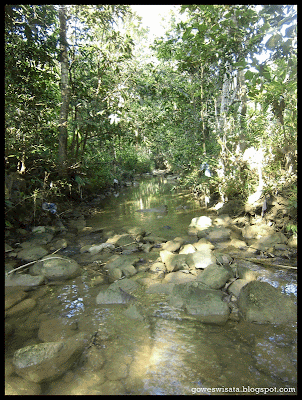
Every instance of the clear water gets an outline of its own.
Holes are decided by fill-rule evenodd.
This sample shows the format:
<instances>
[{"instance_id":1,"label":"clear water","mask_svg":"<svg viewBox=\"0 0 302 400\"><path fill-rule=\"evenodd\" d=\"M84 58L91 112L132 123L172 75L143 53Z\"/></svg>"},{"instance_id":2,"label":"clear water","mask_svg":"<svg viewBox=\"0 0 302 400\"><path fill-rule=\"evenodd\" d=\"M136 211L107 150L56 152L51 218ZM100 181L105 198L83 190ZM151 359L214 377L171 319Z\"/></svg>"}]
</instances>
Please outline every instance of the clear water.
<instances>
[{"instance_id":1,"label":"clear water","mask_svg":"<svg viewBox=\"0 0 302 400\"><path fill-rule=\"evenodd\" d=\"M125 315L126 305L97 306L95 300L102 286L91 287L88 276L84 275L58 286L41 287L29 295L37 299L37 306L29 314L8 320L15 326L15 332L7 342L5 356L9 365L15 350L30 344L40 343L38 330L42 320L49 319L63 320L66 325L76 326L76 332L85 331L92 335L99 330L98 342L87 350L72 369L55 381L41 385L42 394L84 395L127 394L141 395L146 394L155 395L182 394L254 394L265 392L275 394L294 394L290 390L296 389L296 326L259 325L250 323L229 321L223 326L205 325L187 317L181 309L170 309L165 295L145 293L143 289L136 293L138 306L144 316L143 320L133 320ZM88 226L112 229L118 232L124 227L140 226L156 235L169 239L179 236L192 240L186 233L191 218L202 215L198 203L191 200L188 193L174 189L172 184L165 182L164 177L143 180L139 186L120 192L118 197L105 200L96 214L87 222ZM284 271L270 272L258 268L262 278L292 296L296 293L295 277ZM149 213L136 213L136 209L160 207L166 203L169 214ZM259 356L259 344L263 346L264 350Z\"/></svg>"}]
</instances>

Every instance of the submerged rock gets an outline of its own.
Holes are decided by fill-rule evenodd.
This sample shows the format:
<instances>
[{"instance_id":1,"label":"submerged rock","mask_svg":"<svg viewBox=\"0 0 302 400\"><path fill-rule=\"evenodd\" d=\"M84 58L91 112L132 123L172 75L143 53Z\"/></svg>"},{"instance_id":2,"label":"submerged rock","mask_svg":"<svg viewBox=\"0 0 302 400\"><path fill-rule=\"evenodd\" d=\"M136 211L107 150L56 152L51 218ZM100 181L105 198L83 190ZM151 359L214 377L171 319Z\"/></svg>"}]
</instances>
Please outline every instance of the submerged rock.
<instances>
[{"instance_id":1,"label":"submerged rock","mask_svg":"<svg viewBox=\"0 0 302 400\"><path fill-rule=\"evenodd\" d=\"M8 309L5 314L7 316L13 316L15 317L23 315L32 310L36 305L36 301L33 299L29 298L29 299L22 300L21 302Z\"/></svg>"},{"instance_id":2,"label":"submerged rock","mask_svg":"<svg viewBox=\"0 0 302 400\"><path fill-rule=\"evenodd\" d=\"M296 358L295 354L289 352L288 346L284 347L279 347L273 342L267 339L263 339L255 345L255 352L256 368L269 376L274 376L281 380L290 384L297 384L297 370L294 362L292 361Z\"/></svg>"},{"instance_id":3,"label":"submerged rock","mask_svg":"<svg viewBox=\"0 0 302 400\"><path fill-rule=\"evenodd\" d=\"M79 333L78 335L68 339L56 342L43 343L24 347L16 351L13 358L13 365L16 373L27 380L37 383L54 380L55 379L67 371L80 356L88 342L87 334L83 333Z\"/></svg>"},{"instance_id":4,"label":"submerged rock","mask_svg":"<svg viewBox=\"0 0 302 400\"><path fill-rule=\"evenodd\" d=\"M20 378L21 377L10 376L5 379L5 395L40 395L41 393L41 388L39 384L33 382L29 382L24 379Z\"/></svg>"},{"instance_id":5,"label":"submerged rock","mask_svg":"<svg viewBox=\"0 0 302 400\"><path fill-rule=\"evenodd\" d=\"M129 279L123 279L118 281L117 281L110 285L106 290L102 290L96 297L96 304L126 304L130 302L137 300L131 293L138 289L140 285L136 282Z\"/></svg>"}]
</instances>

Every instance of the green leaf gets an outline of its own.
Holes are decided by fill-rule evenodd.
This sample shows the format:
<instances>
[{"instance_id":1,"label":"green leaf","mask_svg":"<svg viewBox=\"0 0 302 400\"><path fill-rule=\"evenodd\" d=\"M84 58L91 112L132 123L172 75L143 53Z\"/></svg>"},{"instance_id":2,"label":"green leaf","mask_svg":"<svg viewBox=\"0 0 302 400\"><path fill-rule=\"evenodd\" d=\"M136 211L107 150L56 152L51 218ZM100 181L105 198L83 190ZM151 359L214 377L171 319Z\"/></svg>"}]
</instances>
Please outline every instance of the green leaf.
<instances>
[{"instance_id":1,"label":"green leaf","mask_svg":"<svg viewBox=\"0 0 302 400\"><path fill-rule=\"evenodd\" d=\"M271 36L265 44L266 48L270 50L275 50L276 48L280 43L282 39L282 36L280 34L276 34L272 36Z\"/></svg>"},{"instance_id":2,"label":"green leaf","mask_svg":"<svg viewBox=\"0 0 302 400\"><path fill-rule=\"evenodd\" d=\"M249 81L251 81L256 75L257 74L249 70L247 71L246 71L245 75L245 79Z\"/></svg>"}]
</instances>

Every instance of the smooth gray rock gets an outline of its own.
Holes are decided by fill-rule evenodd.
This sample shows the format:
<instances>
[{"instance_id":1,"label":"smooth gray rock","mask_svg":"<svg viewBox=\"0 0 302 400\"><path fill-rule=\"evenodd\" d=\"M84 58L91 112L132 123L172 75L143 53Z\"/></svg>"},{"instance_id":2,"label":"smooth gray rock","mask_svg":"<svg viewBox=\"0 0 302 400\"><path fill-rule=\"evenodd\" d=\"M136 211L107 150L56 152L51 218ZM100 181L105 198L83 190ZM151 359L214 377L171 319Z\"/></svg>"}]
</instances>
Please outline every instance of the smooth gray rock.
<instances>
[{"instance_id":1,"label":"smooth gray rock","mask_svg":"<svg viewBox=\"0 0 302 400\"><path fill-rule=\"evenodd\" d=\"M26 261L35 261L41 258L47 254L48 252L44 247L33 245L30 246L24 249L17 253L17 257Z\"/></svg>"},{"instance_id":2,"label":"smooth gray rock","mask_svg":"<svg viewBox=\"0 0 302 400\"><path fill-rule=\"evenodd\" d=\"M233 277L233 275L232 271L225 268L216 264L210 264L210 265L206 267L203 271L203 272L198 279L198 281L202 282L208 286L213 289L218 289L222 288L229 279Z\"/></svg>"},{"instance_id":3,"label":"smooth gray rock","mask_svg":"<svg viewBox=\"0 0 302 400\"><path fill-rule=\"evenodd\" d=\"M52 255L45 257L30 268L30 273L34 275L44 275L46 279L53 280L60 280L70 279L75 277L81 274L81 269L79 264L74 260L64 256Z\"/></svg>"},{"instance_id":4,"label":"smooth gray rock","mask_svg":"<svg viewBox=\"0 0 302 400\"><path fill-rule=\"evenodd\" d=\"M84 333L80 333L77 335L68 339L56 342L43 343L24 347L18 350L14 353L13 362L15 372L20 376L27 380L37 383L51 381L55 379L67 371L79 357L88 343L89 336Z\"/></svg>"},{"instance_id":5,"label":"smooth gray rock","mask_svg":"<svg viewBox=\"0 0 302 400\"><path fill-rule=\"evenodd\" d=\"M5 287L20 286L37 286L41 285L44 281L45 278L44 275L40 275L34 276L27 274L11 274L5 277Z\"/></svg>"}]
</instances>

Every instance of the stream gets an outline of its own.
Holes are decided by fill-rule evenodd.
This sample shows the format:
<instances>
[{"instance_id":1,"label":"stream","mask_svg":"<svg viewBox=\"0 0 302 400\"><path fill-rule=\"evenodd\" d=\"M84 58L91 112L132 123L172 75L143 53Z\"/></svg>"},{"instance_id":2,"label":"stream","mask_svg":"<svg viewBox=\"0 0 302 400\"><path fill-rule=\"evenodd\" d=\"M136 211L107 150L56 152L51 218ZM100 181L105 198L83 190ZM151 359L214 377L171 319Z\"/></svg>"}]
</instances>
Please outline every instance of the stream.
<instances>
[{"instance_id":1,"label":"stream","mask_svg":"<svg viewBox=\"0 0 302 400\"><path fill-rule=\"evenodd\" d=\"M109 287L107 283L91 286L91 276L85 273L75 279L51 286L44 285L29 293L30 297L37 300L37 306L25 315L9 318L16 328L14 334L6 341L5 362L10 366L14 352L24 346L41 343L38 334L41 322L52 319L63 323L67 331L86 332L92 335L98 331L97 341L86 350L89 354L89 363L84 355L62 376L51 382L41 384L41 395L93 395L122 394L145 395L226 394L296 394L297 387L296 368L296 352L297 332L296 325L257 324L230 320L223 326L204 324L186 316L182 310L169 305L166 294L148 293L142 288L135 295L145 317L136 319L129 318L126 304L108 305L96 305L96 297L102 288ZM123 232L125 227L141 227L152 234L169 240L180 236L188 243L192 243L197 239L188 235L188 227L193 217L211 214L207 211L201 210L198 202L192 198L188 191L177 188L177 181L159 176L143 179L133 187L120 190L116 195L102 200L91 217L86 221L86 226L95 229L101 228L106 231ZM256 265L254 267L261 279L280 289L289 296L296 296L296 277L294 273L278 269L266 269ZM148 253L139 253L143 265L154 263L158 258L160 248ZM67 248L60 253L72 258L79 250L76 244ZM161 208L167 205L167 212L136 212L140 209ZM130 279L136 279L144 273L143 269Z\"/></svg>"}]
</instances>

